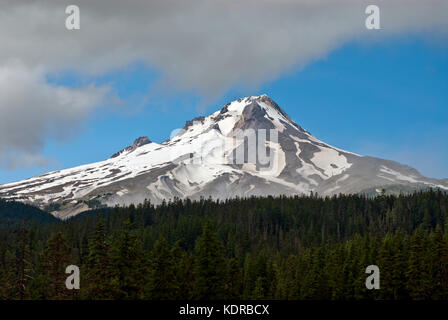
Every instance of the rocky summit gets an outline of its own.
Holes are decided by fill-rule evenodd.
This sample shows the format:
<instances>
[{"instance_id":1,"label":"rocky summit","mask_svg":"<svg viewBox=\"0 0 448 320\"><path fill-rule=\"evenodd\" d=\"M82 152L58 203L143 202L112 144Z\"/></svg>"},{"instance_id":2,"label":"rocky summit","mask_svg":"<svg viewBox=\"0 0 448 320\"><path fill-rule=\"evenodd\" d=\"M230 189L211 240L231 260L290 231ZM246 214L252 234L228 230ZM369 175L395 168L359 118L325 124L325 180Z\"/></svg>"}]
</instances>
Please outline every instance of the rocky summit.
<instances>
[{"instance_id":1,"label":"rocky summit","mask_svg":"<svg viewBox=\"0 0 448 320\"><path fill-rule=\"evenodd\" d=\"M376 194L391 191L406 192L427 188L448 189L448 181L427 178L411 167L392 161L360 155L331 146L317 139L290 118L284 110L267 95L244 97L227 104L219 110L205 117L199 117L187 122L177 135L160 144L151 141L146 137L139 138L130 146L116 153L110 158L103 161L45 174L22 181L0 185L0 198L13 199L46 208L59 218L67 218L89 209L102 205L109 205L137 203L147 200L156 203L175 198L186 198L197 199L202 197L220 199L251 196L317 194L325 196L341 193L360 193ZM239 150L243 154L238 161ZM269 159L267 164L262 154Z\"/></svg>"}]
</instances>

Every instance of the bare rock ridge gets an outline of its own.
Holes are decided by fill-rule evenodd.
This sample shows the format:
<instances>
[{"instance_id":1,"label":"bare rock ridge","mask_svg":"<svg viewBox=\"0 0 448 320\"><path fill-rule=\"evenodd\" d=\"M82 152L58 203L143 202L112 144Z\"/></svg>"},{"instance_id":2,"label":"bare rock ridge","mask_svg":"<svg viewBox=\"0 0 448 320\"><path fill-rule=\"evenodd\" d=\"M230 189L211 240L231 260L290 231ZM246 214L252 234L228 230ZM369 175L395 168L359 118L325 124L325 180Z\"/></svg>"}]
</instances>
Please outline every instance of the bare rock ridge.
<instances>
[{"instance_id":1,"label":"bare rock ridge","mask_svg":"<svg viewBox=\"0 0 448 320\"><path fill-rule=\"evenodd\" d=\"M127 147L112 155L111 158L113 158L117 157L121 154L125 152L131 152L137 149L138 147L151 143L151 142L147 136L143 136L136 139L132 145Z\"/></svg>"},{"instance_id":2,"label":"bare rock ridge","mask_svg":"<svg viewBox=\"0 0 448 320\"><path fill-rule=\"evenodd\" d=\"M422 176L417 170L396 162L373 157L360 155L331 146L316 138L292 120L282 108L266 95L241 98L231 102L209 116L201 116L187 122L177 135L160 144L151 141L146 137L140 137L130 146L116 153L110 158L103 161L49 173L21 181L0 185L0 197L34 204L42 208L51 208L53 214L60 218L66 218L99 205L119 205L142 202L145 198L156 204L175 197L197 199L201 197L220 199L236 197L290 195L316 193L320 195L331 195L341 193L361 193L376 194L380 192L408 192L428 188L435 188L448 191L448 179L433 179ZM274 129L279 134L276 142L266 142L267 151L275 160L275 164L267 170L257 155L255 163L234 163L231 156L241 147L245 150L244 160L248 159L248 148L244 140L235 140L235 131L248 129Z\"/></svg>"}]
</instances>

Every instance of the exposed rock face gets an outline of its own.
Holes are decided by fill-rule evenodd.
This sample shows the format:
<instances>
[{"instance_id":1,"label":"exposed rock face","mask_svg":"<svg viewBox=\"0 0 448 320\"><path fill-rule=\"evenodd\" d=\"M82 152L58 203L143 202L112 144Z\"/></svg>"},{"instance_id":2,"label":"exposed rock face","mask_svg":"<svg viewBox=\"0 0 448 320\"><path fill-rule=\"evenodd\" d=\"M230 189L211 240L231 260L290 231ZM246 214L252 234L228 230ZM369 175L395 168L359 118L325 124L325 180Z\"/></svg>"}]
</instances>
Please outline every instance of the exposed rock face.
<instances>
[{"instance_id":1,"label":"exposed rock face","mask_svg":"<svg viewBox=\"0 0 448 320\"><path fill-rule=\"evenodd\" d=\"M70 217L100 203L108 205L137 203L147 199L156 203L176 197L197 199L201 197L223 198L252 196L308 194L312 192L322 195L365 192L376 193L391 190L412 191L429 187L448 190L448 179L440 180L427 178L411 167L387 160L359 155L333 147L317 139L297 124L267 95L242 98L227 104L221 109L206 117L198 117L188 122L177 136L160 144L152 142L146 137L138 138L133 144L104 161L46 174L25 180L0 186L0 197L8 198L31 203L44 207L50 204L59 208L54 214L62 218ZM235 138L235 132L258 132L263 128L269 137L264 146L259 136L254 140L257 147L262 145L272 161L266 166L260 154L249 147L244 139ZM241 147L244 152L244 163L237 163L234 156ZM271 139L271 129L276 133L276 141ZM252 155L255 161L249 161Z\"/></svg>"},{"instance_id":2,"label":"exposed rock face","mask_svg":"<svg viewBox=\"0 0 448 320\"><path fill-rule=\"evenodd\" d=\"M140 137L136 139L132 145L127 147L112 155L111 158L113 158L117 157L123 153L128 152L128 153L133 151L137 149L138 147L151 143L151 142L147 136L143 136L145 137Z\"/></svg>"},{"instance_id":3,"label":"exposed rock face","mask_svg":"<svg viewBox=\"0 0 448 320\"><path fill-rule=\"evenodd\" d=\"M199 122L203 122L205 118L204 116L199 116L191 120L187 121L186 122L183 129L186 130L192 126L195 124L193 123Z\"/></svg>"}]
</instances>

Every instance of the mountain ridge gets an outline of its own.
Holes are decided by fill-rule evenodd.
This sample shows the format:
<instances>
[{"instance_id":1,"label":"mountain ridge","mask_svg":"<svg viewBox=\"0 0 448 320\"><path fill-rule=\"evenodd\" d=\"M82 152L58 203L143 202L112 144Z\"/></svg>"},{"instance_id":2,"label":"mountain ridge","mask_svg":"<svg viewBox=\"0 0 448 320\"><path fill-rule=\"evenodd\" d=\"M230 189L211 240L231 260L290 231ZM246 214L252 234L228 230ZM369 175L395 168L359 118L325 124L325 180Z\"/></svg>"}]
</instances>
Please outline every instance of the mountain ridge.
<instances>
[{"instance_id":1,"label":"mountain ridge","mask_svg":"<svg viewBox=\"0 0 448 320\"><path fill-rule=\"evenodd\" d=\"M207 116L200 116L186 122L184 127L173 137L159 144L151 141L146 137L140 137L130 146L117 152L110 158L103 161L49 173L25 180L0 186L0 197L34 204L40 207L58 203L59 207L53 214L64 219L92 208L93 204L110 205L137 203L147 199L155 203L176 197L197 199L201 197L224 198L252 196L310 194L330 195L340 193L355 193L376 188L400 185L404 188L425 188L430 187L448 190L448 181L426 178L413 168L394 161L360 155L334 147L316 138L292 120L284 110L267 95L245 97L228 103L222 108Z\"/></svg>"}]
</instances>

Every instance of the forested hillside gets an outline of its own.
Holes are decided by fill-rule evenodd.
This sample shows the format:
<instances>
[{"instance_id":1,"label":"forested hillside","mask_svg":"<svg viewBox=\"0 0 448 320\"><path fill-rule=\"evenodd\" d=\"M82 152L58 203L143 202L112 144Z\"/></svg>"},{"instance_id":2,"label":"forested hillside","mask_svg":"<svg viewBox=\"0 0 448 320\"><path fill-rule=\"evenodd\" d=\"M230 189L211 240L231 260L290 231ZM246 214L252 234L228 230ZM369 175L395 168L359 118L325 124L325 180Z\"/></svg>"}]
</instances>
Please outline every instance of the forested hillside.
<instances>
[{"instance_id":1,"label":"forested hillside","mask_svg":"<svg viewBox=\"0 0 448 320\"><path fill-rule=\"evenodd\" d=\"M7 201L0 198L0 226L8 226L12 227L18 224L29 223L52 223L58 221L55 217L50 214L39 209L33 206L13 201Z\"/></svg>"},{"instance_id":2,"label":"forested hillside","mask_svg":"<svg viewBox=\"0 0 448 320\"><path fill-rule=\"evenodd\" d=\"M357 195L326 198L312 197L294 197L234 199L222 202L180 200L163 204L156 207L147 202L142 205L93 211L67 221L21 227L0 226L0 298L5 299L448 299L448 194L436 191L427 191L404 196L380 196L373 199ZM67 290L65 286L65 267L70 264L78 265L81 271L81 290ZM374 264L380 268L381 286L380 290L367 290L365 286L366 266Z\"/></svg>"}]
</instances>

